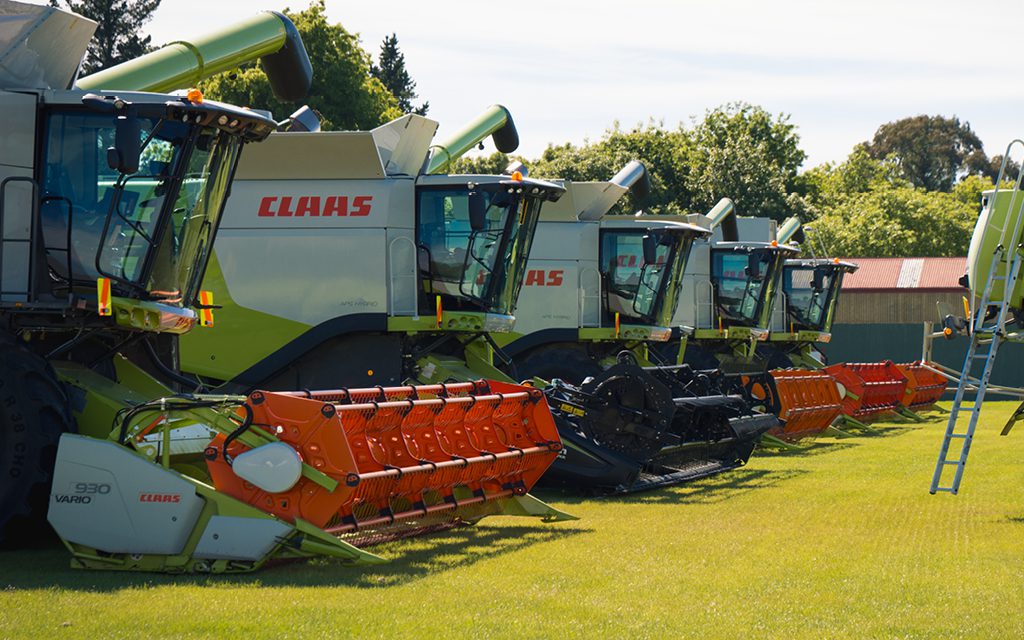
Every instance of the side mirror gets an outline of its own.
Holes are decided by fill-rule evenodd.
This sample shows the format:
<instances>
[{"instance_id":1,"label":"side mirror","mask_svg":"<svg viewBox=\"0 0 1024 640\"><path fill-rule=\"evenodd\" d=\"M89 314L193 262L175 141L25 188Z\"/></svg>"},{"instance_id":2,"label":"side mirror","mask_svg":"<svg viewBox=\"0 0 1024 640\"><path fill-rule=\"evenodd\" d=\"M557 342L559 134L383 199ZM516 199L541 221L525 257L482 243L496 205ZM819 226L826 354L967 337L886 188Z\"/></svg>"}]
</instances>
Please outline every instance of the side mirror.
<instances>
[{"instance_id":1,"label":"side mirror","mask_svg":"<svg viewBox=\"0 0 1024 640\"><path fill-rule=\"evenodd\" d=\"M118 116L116 122L114 146L107 149L107 161L110 168L125 174L133 174L139 171L141 152L141 129L138 119L132 116Z\"/></svg>"},{"instance_id":2,"label":"side mirror","mask_svg":"<svg viewBox=\"0 0 1024 640\"><path fill-rule=\"evenodd\" d=\"M471 192L469 195L468 209L470 226L473 231L483 231L486 227L486 216L487 208L486 195L482 192Z\"/></svg>"},{"instance_id":3,"label":"side mirror","mask_svg":"<svg viewBox=\"0 0 1024 640\"><path fill-rule=\"evenodd\" d=\"M642 244L644 260L645 264L652 265L657 264L657 251L659 243L658 238L652 234L648 234L643 236Z\"/></svg>"},{"instance_id":4,"label":"side mirror","mask_svg":"<svg viewBox=\"0 0 1024 640\"><path fill-rule=\"evenodd\" d=\"M811 285L813 290L820 293L824 287L824 279L825 271L820 267L816 267L813 271Z\"/></svg>"},{"instance_id":5,"label":"side mirror","mask_svg":"<svg viewBox=\"0 0 1024 640\"><path fill-rule=\"evenodd\" d=\"M754 252L748 255L748 263L746 271L746 275L751 279L756 280L762 279L763 275L761 268L761 254Z\"/></svg>"}]
</instances>

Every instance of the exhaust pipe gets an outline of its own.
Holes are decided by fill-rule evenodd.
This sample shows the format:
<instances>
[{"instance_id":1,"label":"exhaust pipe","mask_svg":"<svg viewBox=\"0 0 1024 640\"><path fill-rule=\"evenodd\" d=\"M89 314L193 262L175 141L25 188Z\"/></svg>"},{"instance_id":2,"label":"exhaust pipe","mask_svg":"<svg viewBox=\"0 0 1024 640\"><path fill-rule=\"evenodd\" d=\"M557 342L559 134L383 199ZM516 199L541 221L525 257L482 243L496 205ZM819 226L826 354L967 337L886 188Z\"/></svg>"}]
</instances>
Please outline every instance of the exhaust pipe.
<instances>
[{"instance_id":1,"label":"exhaust pipe","mask_svg":"<svg viewBox=\"0 0 1024 640\"><path fill-rule=\"evenodd\" d=\"M722 231L723 241L732 242L738 241L738 227L735 214L735 204L730 198L726 197L720 200L706 215L710 220L711 229L721 226Z\"/></svg>"},{"instance_id":2,"label":"exhaust pipe","mask_svg":"<svg viewBox=\"0 0 1024 640\"><path fill-rule=\"evenodd\" d=\"M429 160L425 173L429 175L443 173L448 170L451 164L478 143L490 135L498 151L510 153L516 150L519 144L518 134L510 112L502 105L492 105L478 117L443 143L432 146L433 152Z\"/></svg>"},{"instance_id":3,"label":"exhaust pipe","mask_svg":"<svg viewBox=\"0 0 1024 640\"><path fill-rule=\"evenodd\" d=\"M298 31L290 19L279 12L264 12L248 20L190 41L176 41L140 57L79 79L76 84L77 88L87 90L147 91L165 93L194 86L203 80L259 58L276 97L285 102L299 101L307 96L312 82L312 67Z\"/></svg>"}]
</instances>

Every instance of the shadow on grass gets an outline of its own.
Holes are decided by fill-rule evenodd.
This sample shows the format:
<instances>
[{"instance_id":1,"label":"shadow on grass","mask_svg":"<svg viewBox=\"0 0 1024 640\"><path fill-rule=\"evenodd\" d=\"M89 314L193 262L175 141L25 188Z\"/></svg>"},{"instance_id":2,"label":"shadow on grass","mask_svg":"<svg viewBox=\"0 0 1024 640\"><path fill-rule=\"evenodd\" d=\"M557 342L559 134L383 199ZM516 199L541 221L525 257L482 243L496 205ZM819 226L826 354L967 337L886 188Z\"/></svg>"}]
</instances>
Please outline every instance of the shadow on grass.
<instances>
[{"instance_id":1,"label":"shadow on grass","mask_svg":"<svg viewBox=\"0 0 1024 640\"><path fill-rule=\"evenodd\" d=\"M816 441L805 444L799 443L797 449L788 449L765 447L757 449L753 455L754 458L793 458L817 456L834 453L859 446L861 443L848 441L851 439L828 441Z\"/></svg>"},{"instance_id":2,"label":"shadow on grass","mask_svg":"<svg viewBox=\"0 0 1024 640\"><path fill-rule=\"evenodd\" d=\"M535 545L589 532L587 529L560 524L551 526L491 526L485 525L457 528L423 537L399 541L371 548L374 552L391 560L388 564L365 567L354 567L326 558L269 565L254 573L229 575L173 575L72 570L69 566L69 555L63 547L0 552L0 590L35 589L60 589L87 592L111 592L129 588L171 585L209 587L263 586L272 587L338 587L377 588L395 586L513 552Z\"/></svg>"},{"instance_id":3,"label":"shadow on grass","mask_svg":"<svg viewBox=\"0 0 1024 640\"><path fill-rule=\"evenodd\" d=\"M805 474L809 472L805 470L775 470L757 469L745 466L681 484L633 493L602 496L584 496L552 489L533 492L537 497L567 505L570 512L572 505L587 502L626 504L707 504L720 503L737 497L750 491L763 489Z\"/></svg>"}]
</instances>

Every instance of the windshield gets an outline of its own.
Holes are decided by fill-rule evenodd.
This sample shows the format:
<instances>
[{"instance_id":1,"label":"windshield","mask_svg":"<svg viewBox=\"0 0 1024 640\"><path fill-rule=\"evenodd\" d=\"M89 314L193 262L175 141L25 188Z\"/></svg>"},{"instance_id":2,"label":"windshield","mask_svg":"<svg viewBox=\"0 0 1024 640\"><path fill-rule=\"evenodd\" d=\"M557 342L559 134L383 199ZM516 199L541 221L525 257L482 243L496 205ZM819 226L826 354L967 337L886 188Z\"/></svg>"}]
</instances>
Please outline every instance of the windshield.
<instances>
[{"instance_id":1,"label":"windshield","mask_svg":"<svg viewBox=\"0 0 1024 640\"><path fill-rule=\"evenodd\" d=\"M610 322L616 314L644 323L668 327L675 311L682 282L683 273L692 242L692 235L650 230L602 230L601 269L605 282L607 315ZM656 244L654 263L646 263L643 245L645 236L650 236Z\"/></svg>"},{"instance_id":2,"label":"windshield","mask_svg":"<svg viewBox=\"0 0 1024 640\"><path fill-rule=\"evenodd\" d=\"M138 172L127 176L109 168L106 150L115 144L115 116L79 110L47 114L40 215L50 272L53 279L68 286L78 284L93 285L97 277L110 277L121 294L126 291L173 304L192 304L199 273L204 265L211 235L241 142L228 134L211 129L155 118L139 117L142 150Z\"/></svg>"},{"instance_id":3,"label":"windshield","mask_svg":"<svg viewBox=\"0 0 1024 640\"><path fill-rule=\"evenodd\" d=\"M836 292L841 285L842 271L829 265L789 265L784 267L783 288L786 298L787 321L793 331L804 329L816 331L829 331L831 324Z\"/></svg>"},{"instance_id":4,"label":"windshield","mask_svg":"<svg viewBox=\"0 0 1024 640\"><path fill-rule=\"evenodd\" d=\"M712 251L712 282L714 286L716 308L725 326L746 326L767 328L770 311L781 274L782 252L769 249L742 250L716 249Z\"/></svg>"},{"instance_id":5,"label":"windshield","mask_svg":"<svg viewBox=\"0 0 1024 640\"><path fill-rule=\"evenodd\" d=\"M448 308L511 315L514 309L540 212L541 197L509 192L507 186L495 184L470 188L421 188L418 201L417 236L420 270L425 294L445 296ZM475 230L470 218L471 201L474 197L481 199L475 204L483 214Z\"/></svg>"}]
</instances>

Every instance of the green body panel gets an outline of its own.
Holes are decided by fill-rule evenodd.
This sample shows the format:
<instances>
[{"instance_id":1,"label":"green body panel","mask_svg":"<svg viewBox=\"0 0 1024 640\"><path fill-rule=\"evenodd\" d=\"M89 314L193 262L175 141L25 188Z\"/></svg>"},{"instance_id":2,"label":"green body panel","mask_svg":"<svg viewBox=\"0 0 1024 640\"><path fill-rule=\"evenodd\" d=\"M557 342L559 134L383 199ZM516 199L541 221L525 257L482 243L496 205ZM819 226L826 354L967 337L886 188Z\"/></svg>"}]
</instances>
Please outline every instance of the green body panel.
<instances>
[{"instance_id":1,"label":"green body panel","mask_svg":"<svg viewBox=\"0 0 1024 640\"><path fill-rule=\"evenodd\" d=\"M116 368L120 381L113 381L80 364L63 361L53 361L52 365L62 383L68 386L72 401L72 406L79 433L95 438L106 439L111 432L118 412L125 408L137 405L172 393L121 356L115 356Z\"/></svg>"},{"instance_id":2,"label":"green body panel","mask_svg":"<svg viewBox=\"0 0 1024 640\"><path fill-rule=\"evenodd\" d=\"M308 325L244 307L234 301L229 292L214 250L204 277L203 288L212 292L215 304L222 307L214 312L214 326L210 328L198 328L179 339L181 369L186 372L228 381L262 360L284 345L297 338L310 329Z\"/></svg>"},{"instance_id":3,"label":"green body panel","mask_svg":"<svg viewBox=\"0 0 1024 640\"><path fill-rule=\"evenodd\" d=\"M831 337L831 333L827 332L809 331L808 330L795 332L775 332L771 333L768 339L771 342L797 342L820 343L826 343L830 341Z\"/></svg>"},{"instance_id":4,"label":"green body panel","mask_svg":"<svg viewBox=\"0 0 1024 640\"><path fill-rule=\"evenodd\" d=\"M80 79L75 86L87 90L128 90L164 93L193 86L202 80L216 74L236 68L243 63L280 50L286 39L285 23L274 13L262 13L242 23L207 35L192 42L176 42L141 57Z\"/></svg>"},{"instance_id":5,"label":"green body panel","mask_svg":"<svg viewBox=\"0 0 1024 640\"><path fill-rule=\"evenodd\" d=\"M447 331L464 332L479 332L488 330L488 319L487 314L480 312L461 312L443 311L439 322L435 314L416 316L393 316L388 318L388 331L407 333L430 332L438 333Z\"/></svg>"},{"instance_id":6,"label":"green body panel","mask_svg":"<svg viewBox=\"0 0 1024 640\"><path fill-rule=\"evenodd\" d=\"M112 316L119 327L127 330L169 333L181 335L190 331L196 322L196 315L192 310L173 306L127 298L111 297Z\"/></svg>"},{"instance_id":7,"label":"green body panel","mask_svg":"<svg viewBox=\"0 0 1024 640\"><path fill-rule=\"evenodd\" d=\"M1024 214L1024 194L1012 190L986 191L986 205L982 209L974 229L968 252L967 273L974 307L981 302L992 264L992 259L997 246L1002 245L1005 249L993 275L1000 277L1006 276L1008 264L1022 243L1022 237L1010 237L1019 217ZM1010 297L1011 306L1018 307L1024 306L1024 278L1018 278ZM995 280L989 298L992 303L1003 301L1005 280Z\"/></svg>"}]
</instances>

